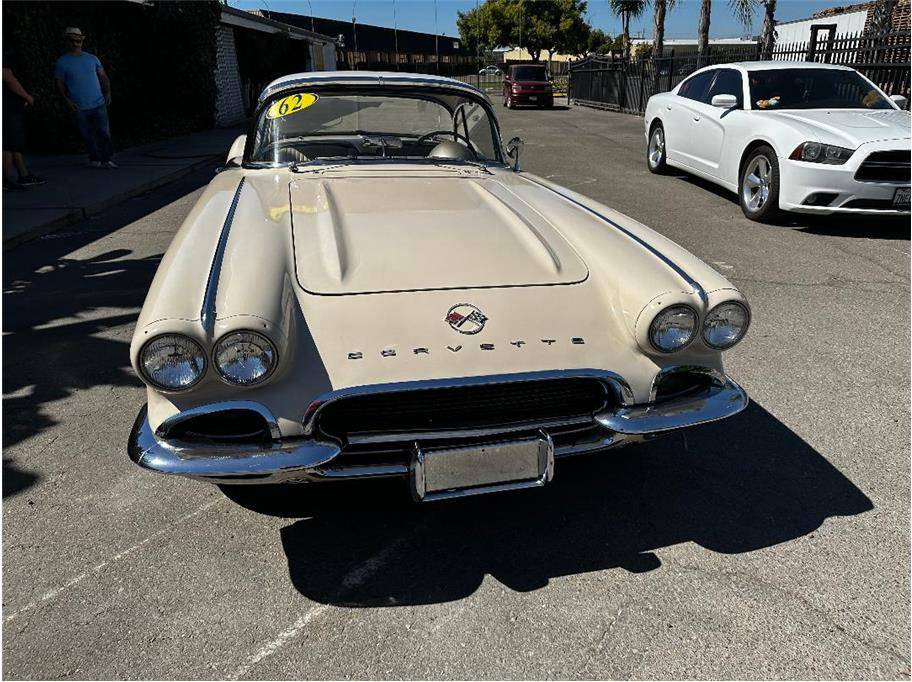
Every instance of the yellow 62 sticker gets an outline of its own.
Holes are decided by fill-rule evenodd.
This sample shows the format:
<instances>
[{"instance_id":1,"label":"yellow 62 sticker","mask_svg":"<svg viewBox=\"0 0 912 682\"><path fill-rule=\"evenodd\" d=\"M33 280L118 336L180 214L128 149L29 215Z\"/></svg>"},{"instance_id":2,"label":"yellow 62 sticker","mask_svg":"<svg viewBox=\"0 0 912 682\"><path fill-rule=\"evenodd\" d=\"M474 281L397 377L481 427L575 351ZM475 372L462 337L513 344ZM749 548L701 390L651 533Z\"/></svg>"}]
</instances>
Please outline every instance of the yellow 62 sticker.
<instances>
[{"instance_id":1,"label":"yellow 62 sticker","mask_svg":"<svg viewBox=\"0 0 912 682\"><path fill-rule=\"evenodd\" d=\"M267 111L267 118L272 119L280 118L300 111L314 104L318 99L317 95L309 93L299 93L280 99L273 103Z\"/></svg>"}]
</instances>

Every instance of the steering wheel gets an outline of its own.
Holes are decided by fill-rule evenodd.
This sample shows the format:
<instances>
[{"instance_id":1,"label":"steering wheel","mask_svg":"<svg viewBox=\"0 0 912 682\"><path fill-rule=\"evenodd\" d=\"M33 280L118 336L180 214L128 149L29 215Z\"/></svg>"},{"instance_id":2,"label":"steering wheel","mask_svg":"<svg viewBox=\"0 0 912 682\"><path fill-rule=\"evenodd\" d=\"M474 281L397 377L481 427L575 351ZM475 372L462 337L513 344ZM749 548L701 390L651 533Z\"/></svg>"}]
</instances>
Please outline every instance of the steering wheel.
<instances>
[{"instance_id":1,"label":"steering wheel","mask_svg":"<svg viewBox=\"0 0 912 682\"><path fill-rule=\"evenodd\" d=\"M440 135L451 136L456 141L464 141L467 148L471 151L473 155L477 157L477 153L471 141L463 134L450 130L435 130L422 135L410 145L410 151L424 142L428 139Z\"/></svg>"}]
</instances>

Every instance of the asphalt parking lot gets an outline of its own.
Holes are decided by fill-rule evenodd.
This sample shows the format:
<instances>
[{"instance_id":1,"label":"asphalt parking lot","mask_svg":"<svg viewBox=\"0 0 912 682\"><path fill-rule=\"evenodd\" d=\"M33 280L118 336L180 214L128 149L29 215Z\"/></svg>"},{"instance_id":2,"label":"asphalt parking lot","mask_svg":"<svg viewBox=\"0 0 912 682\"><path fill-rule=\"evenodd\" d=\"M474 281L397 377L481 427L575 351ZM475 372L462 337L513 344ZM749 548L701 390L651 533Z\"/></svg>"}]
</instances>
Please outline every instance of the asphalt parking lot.
<instances>
[{"instance_id":1,"label":"asphalt parking lot","mask_svg":"<svg viewBox=\"0 0 912 682\"><path fill-rule=\"evenodd\" d=\"M727 356L727 369L751 394L752 406L735 418L646 445L560 464L550 488L414 507L399 488L351 489L302 501L295 519L259 515L229 500L215 486L151 475L128 462L124 444L145 392L127 362L133 324L161 255L211 174L200 172L70 229L4 253L3 492L3 676L7 678L670 678L909 678L910 414L910 233L908 221L800 219L771 227L745 221L733 196L686 175L653 176L645 169L642 118L578 108L506 111L500 108L504 137L524 137L523 168L606 203L667 235L728 276L751 299L754 323L747 339Z\"/></svg>"}]
</instances>

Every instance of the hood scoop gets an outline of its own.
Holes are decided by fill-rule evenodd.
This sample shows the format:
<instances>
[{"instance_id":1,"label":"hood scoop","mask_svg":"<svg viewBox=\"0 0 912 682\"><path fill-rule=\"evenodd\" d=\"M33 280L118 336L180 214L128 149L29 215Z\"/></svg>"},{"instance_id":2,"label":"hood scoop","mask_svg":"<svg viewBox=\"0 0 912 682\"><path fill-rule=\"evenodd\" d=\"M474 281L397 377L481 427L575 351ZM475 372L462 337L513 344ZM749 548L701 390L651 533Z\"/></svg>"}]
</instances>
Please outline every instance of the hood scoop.
<instances>
[{"instance_id":1,"label":"hood scoop","mask_svg":"<svg viewBox=\"0 0 912 682\"><path fill-rule=\"evenodd\" d=\"M355 294L406 291L568 284L584 281L589 274L585 264L549 221L495 179L429 178L413 177L371 178L296 179L289 186L297 279L302 288L313 294Z\"/></svg>"}]
</instances>

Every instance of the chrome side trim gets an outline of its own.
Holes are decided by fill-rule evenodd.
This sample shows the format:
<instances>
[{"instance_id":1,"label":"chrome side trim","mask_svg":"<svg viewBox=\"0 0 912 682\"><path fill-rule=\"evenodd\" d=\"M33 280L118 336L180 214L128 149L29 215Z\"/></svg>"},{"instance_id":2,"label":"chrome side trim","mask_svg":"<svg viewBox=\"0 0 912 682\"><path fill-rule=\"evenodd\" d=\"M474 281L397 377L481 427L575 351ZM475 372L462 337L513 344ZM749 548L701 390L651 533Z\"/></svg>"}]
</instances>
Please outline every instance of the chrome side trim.
<instances>
[{"instance_id":1,"label":"chrome side trim","mask_svg":"<svg viewBox=\"0 0 912 682\"><path fill-rule=\"evenodd\" d=\"M313 400L303 418L304 433L309 436L314 432L315 424L320 412L330 404L341 399L356 396L464 386L522 382L539 380L573 378L593 378L603 381L614 394L621 406L634 405L634 397L630 386L622 376L612 371L584 368L569 370L551 370L506 374L491 375L365 385L350 387L324 393Z\"/></svg>"},{"instance_id":2,"label":"chrome side trim","mask_svg":"<svg viewBox=\"0 0 912 682\"><path fill-rule=\"evenodd\" d=\"M215 305L219 278L230 229L246 177L242 177L235 192L223 225L210 269L200 315L200 321L204 331L210 338L213 334L216 315Z\"/></svg>"},{"instance_id":3,"label":"chrome side trim","mask_svg":"<svg viewBox=\"0 0 912 682\"><path fill-rule=\"evenodd\" d=\"M746 408L749 401L744 389L726 376L722 385L714 385L708 390L697 395L663 402L623 408L597 415L595 421L606 429L627 435L638 435L655 434L711 422L735 415Z\"/></svg>"},{"instance_id":4,"label":"chrome side trim","mask_svg":"<svg viewBox=\"0 0 912 682\"><path fill-rule=\"evenodd\" d=\"M706 292L700 284L676 263L663 253L644 240L609 218L573 198L565 193L523 174L526 180L551 191L577 206L585 210L629 237L656 257L683 279L700 297L705 305L708 301L708 297Z\"/></svg>"},{"instance_id":5,"label":"chrome side trim","mask_svg":"<svg viewBox=\"0 0 912 682\"><path fill-rule=\"evenodd\" d=\"M649 403L655 403L659 386L667 377L673 374L684 373L699 374L711 377L720 385L724 384L726 380L726 376L721 372L710 367L693 365L676 365L663 368L658 372L653 380L650 390L649 397Z\"/></svg>"},{"instance_id":6,"label":"chrome side trim","mask_svg":"<svg viewBox=\"0 0 912 682\"><path fill-rule=\"evenodd\" d=\"M224 401L198 406L184 410L163 420L155 430L155 435L159 438L165 438L175 426L183 422L196 417L210 415L230 410L247 410L255 412L265 419L273 440L278 440L281 436L277 420L270 410L264 405L255 401L239 400L232 401Z\"/></svg>"}]
</instances>

